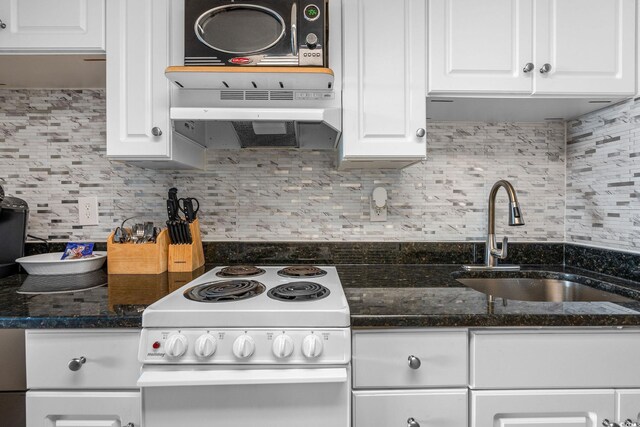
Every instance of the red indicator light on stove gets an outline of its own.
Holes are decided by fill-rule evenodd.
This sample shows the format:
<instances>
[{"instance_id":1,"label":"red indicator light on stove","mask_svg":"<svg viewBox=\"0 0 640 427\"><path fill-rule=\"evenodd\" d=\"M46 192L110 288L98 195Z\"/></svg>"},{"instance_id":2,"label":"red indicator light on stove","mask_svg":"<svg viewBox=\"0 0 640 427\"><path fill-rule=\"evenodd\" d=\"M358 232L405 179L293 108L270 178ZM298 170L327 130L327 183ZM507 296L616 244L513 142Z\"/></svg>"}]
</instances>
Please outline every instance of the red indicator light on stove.
<instances>
[{"instance_id":1,"label":"red indicator light on stove","mask_svg":"<svg viewBox=\"0 0 640 427\"><path fill-rule=\"evenodd\" d=\"M153 349L159 349L161 345L159 341L158 343L157 341L152 344Z\"/></svg>"},{"instance_id":2,"label":"red indicator light on stove","mask_svg":"<svg viewBox=\"0 0 640 427\"><path fill-rule=\"evenodd\" d=\"M250 64L253 61L249 58L245 57L234 57L236 58L231 58L229 61L230 63L244 65Z\"/></svg>"}]
</instances>

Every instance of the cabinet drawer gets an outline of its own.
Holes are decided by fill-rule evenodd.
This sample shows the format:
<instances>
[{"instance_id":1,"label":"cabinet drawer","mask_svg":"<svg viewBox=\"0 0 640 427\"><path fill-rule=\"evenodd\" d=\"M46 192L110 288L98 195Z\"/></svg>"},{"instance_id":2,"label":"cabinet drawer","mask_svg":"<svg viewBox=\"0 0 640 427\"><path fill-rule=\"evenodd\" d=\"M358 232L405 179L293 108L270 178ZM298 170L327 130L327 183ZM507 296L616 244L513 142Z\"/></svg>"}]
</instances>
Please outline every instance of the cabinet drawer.
<instances>
[{"instance_id":1,"label":"cabinet drawer","mask_svg":"<svg viewBox=\"0 0 640 427\"><path fill-rule=\"evenodd\" d=\"M130 424L136 427L140 426L140 415L141 401L139 392L92 392L28 392L26 400L27 416L27 427L124 427Z\"/></svg>"},{"instance_id":2,"label":"cabinet drawer","mask_svg":"<svg viewBox=\"0 0 640 427\"><path fill-rule=\"evenodd\" d=\"M614 390L559 390L511 391L471 391L471 427L485 427L489 426L512 427L581 427L600 426L604 419L614 420Z\"/></svg>"},{"instance_id":3,"label":"cabinet drawer","mask_svg":"<svg viewBox=\"0 0 640 427\"><path fill-rule=\"evenodd\" d=\"M453 390L441 389L432 391L426 390L404 391L357 391L353 393L353 403L354 427L377 427L400 426L406 425L409 418L413 418L422 427L458 427L467 425L467 390Z\"/></svg>"},{"instance_id":4,"label":"cabinet drawer","mask_svg":"<svg viewBox=\"0 0 640 427\"><path fill-rule=\"evenodd\" d=\"M517 331L516 332L498 331L474 332L471 336L471 388L488 389L513 388L587 388L636 387L640 386L640 364L637 363L640 352L640 331L599 331L577 330L567 332L556 330Z\"/></svg>"},{"instance_id":5,"label":"cabinet drawer","mask_svg":"<svg viewBox=\"0 0 640 427\"><path fill-rule=\"evenodd\" d=\"M380 387L395 388L414 388L460 386L466 386L468 377L468 343L466 331L397 331L379 332L356 332L353 339L354 388ZM416 369L410 368L408 358L413 355L420 360L420 366Z\"/></svg>"},{"instance_id":6,"label":"cabinet drawer","mask_svg":"<svg viewBox=\"0 0 640 427\"><path fill-rule=\"evenodd\" d=\"M140 367L137 357L139 330L79 330L75 331L26 331L27 387L31 389L61 389L94 388L108 389L121 388L136 388ZM77 371L72 371L69 366L71 359L85 358L86 360Z\"/></svg>"}]
</instances>

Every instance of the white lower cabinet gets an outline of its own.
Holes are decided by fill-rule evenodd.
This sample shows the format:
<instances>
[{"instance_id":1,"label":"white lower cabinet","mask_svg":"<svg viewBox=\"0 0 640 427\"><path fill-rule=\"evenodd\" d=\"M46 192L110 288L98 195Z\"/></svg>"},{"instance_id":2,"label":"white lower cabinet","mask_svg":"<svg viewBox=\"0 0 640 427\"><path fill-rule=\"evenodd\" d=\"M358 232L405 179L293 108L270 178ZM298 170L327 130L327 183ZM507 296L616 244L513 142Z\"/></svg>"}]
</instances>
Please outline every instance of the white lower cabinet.
<instances>
[{"instance_id":1,"label":"white lower cabinet","mask_svg":"<svg viewBox=\"0 0 640 427\"><path fill-rule=\"evenodd\" d=\"M414 329L359 331L353 333L352 361L353 367L353 427L384 427L393 426L424 427L459 427L468 425L468 334L466 329L435 328L418 330Z\"/></svg>"},{"instance_id":2,"label":"white lower cabinet","mask_svg":"<svg viewBox=\"0 0 640 427\"><path fill-rule=\"evenodd\" d=\"M497 391L471 391L471 427L540 427L544 426L555 427L593 427L601 425L604 419L615 421L614 405L615 395L614 390L501 390Z\"/></svg>"},{"instance_id":3,"label":"white lower cabinet","mask_svg":"<svg viewBox=\"0 0 640 427\"><path fill-rule=\"evenodd\" d=\"M630 390L616 390L616 419L619 423L623 423L624 421L629 420L633 423L637 423L640 424L640 389L634 389Z\"/></svg>"},{"instance_id":4,"label":"white lower cabinet","mask_svg":"<svg viewBox=\"0 0 640 427\"><path fill-rule=\"evenodd\" d=\"M139 389L136 384L140 370L137 354L140 331L135 329L66 330L26 330L26 354L27 384L26 411L27 427L140 427L141 400Z\"/></svg>"},{"instance_id":5,"label":"white lower cabinet","mask_svg":"<svg viewBox=\"0 0 640 427\"><path fill-rule=\"evenodd\" d=\"M460 427L467 424L467 406L468 394L467 389L456 389L446 390L441 389L437 390L418 390L404 391L400 390L378 391L353 391L353 405L354 427L382 427L407 425L411 427L417 427L416 423L422 427Z\"/></svg>"},{"instance_id":6,"label":"white lower cabinet","mask_svg":"<svg viewBox=\"0 0 640 427\"><path fill-rule=\"evenodd\" d=\"M48 392L30 391L27 395L26 403L27 413L27 427L140 427L140 411L141 405L140 392L136 391L107 392L87 391L78 392L62 391Z\"/></svg>"}]
</instances>

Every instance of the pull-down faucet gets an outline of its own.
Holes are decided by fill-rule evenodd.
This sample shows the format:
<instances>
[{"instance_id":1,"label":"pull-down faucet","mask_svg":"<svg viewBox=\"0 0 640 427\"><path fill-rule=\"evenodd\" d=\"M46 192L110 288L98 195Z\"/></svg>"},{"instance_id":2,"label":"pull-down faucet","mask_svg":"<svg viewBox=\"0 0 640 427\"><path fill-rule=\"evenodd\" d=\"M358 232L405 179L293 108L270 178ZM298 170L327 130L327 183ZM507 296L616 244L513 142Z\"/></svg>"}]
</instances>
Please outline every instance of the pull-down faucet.
<instances>
[{"instance_id":1,"label":"pull-down faucet","mask_svg":"<svg viewBox=\"0 0 640 427\"><path fill-rule=\"evenodd\" d=\"M502 186L506 190L509 198L509 226L521 226L525 224L514 187L507 180L500 180L493 185L489 197L488 222L488 233L485 248L485 265L467 265L462 268L471 271L494 270L512 271L521 269L516 265L498 265L498 259L506 259L508 252L508 238L504 236L501 249L498 249L496 242L495 229L495 204L498 191Z\"/></svg>"}]
</instances>

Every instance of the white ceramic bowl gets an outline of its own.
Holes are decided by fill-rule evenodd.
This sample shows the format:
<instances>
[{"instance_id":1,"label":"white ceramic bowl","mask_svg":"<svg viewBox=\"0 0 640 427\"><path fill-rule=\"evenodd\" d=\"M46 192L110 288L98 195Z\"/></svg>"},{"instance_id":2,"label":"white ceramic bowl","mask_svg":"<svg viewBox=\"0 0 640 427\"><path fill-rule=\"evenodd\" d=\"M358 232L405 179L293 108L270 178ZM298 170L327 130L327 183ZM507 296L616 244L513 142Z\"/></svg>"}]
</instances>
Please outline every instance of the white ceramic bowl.
<instances>
[{"instance_id":1,"label":"white ceramic bowl","mask_svg":"<svg viewBox=\"0 0 640 427\"><path fill-rule=\"evenodd\" d=\"M61 260L63 253L61 252L42 254L20 258L16 260L26 271L28 274L37 275L61 275L80 274L98 270L103 266L107 256L107 252L93 251L94 256L87 258Z\"/></svg>"}]
</instances>

